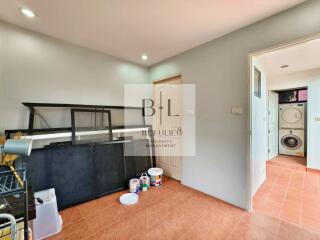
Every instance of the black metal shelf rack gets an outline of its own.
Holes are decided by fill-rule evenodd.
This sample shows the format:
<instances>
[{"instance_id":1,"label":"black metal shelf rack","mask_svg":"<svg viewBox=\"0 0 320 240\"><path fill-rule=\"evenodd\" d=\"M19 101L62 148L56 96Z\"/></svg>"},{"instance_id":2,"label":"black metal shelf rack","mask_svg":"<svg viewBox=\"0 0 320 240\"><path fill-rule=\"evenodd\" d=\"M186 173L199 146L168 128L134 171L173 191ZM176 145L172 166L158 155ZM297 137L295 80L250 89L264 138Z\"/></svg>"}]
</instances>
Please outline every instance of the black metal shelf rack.
<instances>
[{"instance_id":1,"label":"black metal shelf rack","mask_svg":"<svg viewBox=\"0 0 320 240\"><path fill-rule=\"evenodd\" d=\"M3 212L7 208L15 207L10 205L6 200L7 197L16 196L22 194L23 196L23 204L24 208L23 211L23 215L21 218L17 219L17 222L23 222L24 226L24 239L27 240L29 239L28 224L28 218L29 220L28 211L28 188L26 174L26 164L24 163L22 168L16 169L15 172L10 170L11 171L1 171L0 174L0 199L4 205L5 209L1 211ZM23 184L23 187L19 182L17 177L16 174L19 176ZM3 237L5 236L0 236Z\"/></svg>"}]
</instances>

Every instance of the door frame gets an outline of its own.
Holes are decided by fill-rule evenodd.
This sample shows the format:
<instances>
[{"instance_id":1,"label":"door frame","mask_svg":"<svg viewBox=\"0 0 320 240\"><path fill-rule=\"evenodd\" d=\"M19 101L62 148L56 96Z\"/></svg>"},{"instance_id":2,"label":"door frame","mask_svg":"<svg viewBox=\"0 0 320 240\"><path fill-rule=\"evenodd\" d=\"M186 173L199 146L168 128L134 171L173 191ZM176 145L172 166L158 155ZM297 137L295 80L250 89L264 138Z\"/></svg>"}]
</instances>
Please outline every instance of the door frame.
<instances>
[{"instance_id":1,"label":"door frame","mask_svg":"<svg viewBox=\"0 0 320 240\"><path fill-rule=\"evenodd\" d=\"M247 74L249 74L248 80L249 82L248 86L249 86L248 90L249 98L248 106L249 112L249 116L247 124L248 124L249 133L247 136L247 142L249 143L247 149L247 174L247 211L253 211L253 195L252 197L253 190L252 185L253 181L252 176L253 178L252 169L252 113L252 101L253 101L252 97L253 83L252 85L253 78L252 80L253 72L252 73L253 65L253 57L266 53L286 48L292 46L298 45L313 40L320 38L320 33L311 35L307 36L295 40L280 44L278 44L272 47L260 50L255 51L248 54L248 70Z\"/></svg>"},{"instance_id":2,"label":"door frame","mask_svg":"<svg viewBox=\"0 0 320 240\"><path fill-rule=\"evenodd\" d=\"M182 73L178 73L178 74L171 75L164 78L159 79L157 80L153 80L152 82L153 86L156 84L160 84L164 83L165 84L166 82L170 82L172 80L176 78L180 78L180 84L183 84L183 80ZM181 178L179 182L183 182L183 156L181 156ZM157 165L157 156L155 156L155 162ZM183 125L183 117L181 120L181 124ZM183 146L183 141L182 144Z\"/></svg>"}]
</instances>

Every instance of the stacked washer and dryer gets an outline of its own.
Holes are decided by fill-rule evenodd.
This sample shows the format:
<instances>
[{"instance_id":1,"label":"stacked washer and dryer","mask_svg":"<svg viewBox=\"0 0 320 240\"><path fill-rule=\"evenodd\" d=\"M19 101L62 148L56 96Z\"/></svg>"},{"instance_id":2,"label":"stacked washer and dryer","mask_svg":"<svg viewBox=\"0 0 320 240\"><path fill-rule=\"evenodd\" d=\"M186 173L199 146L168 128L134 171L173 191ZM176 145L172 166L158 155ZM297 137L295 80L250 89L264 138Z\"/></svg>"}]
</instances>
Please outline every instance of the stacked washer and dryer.
<instances>
[{"instance_id":1,"label":"stacked washer and dryer","mask_svg":"<svg viewBox=\"0 0 320 240\"><path fill-rule=\"evenodd\" d=\"M279 104L279 154L289 155L303 157L305 156L306 142L306 111L307 103L289 103L287 104Z\"/></svg>"}]
</instances>

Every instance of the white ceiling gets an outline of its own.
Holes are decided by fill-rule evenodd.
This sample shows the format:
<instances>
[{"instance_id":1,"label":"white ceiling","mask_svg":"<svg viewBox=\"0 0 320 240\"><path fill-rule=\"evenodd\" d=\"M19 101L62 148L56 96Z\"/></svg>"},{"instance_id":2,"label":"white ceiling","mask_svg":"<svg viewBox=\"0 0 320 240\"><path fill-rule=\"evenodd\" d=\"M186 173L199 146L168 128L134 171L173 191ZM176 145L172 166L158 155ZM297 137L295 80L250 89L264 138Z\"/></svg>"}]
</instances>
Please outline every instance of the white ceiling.
<instances>
[{"instance_id":1,"label":"white ceiling","mask_svg":"<svg viewBox=\"0 0 320 240\"><path fill-rule=\"evenodd\" d=\"M0 0L0 19L85 47L104 52L117 57L148 66L202 44L211 40L284 10L304 1L303 0L171 0L61 0ZM21 15L19 11L20 7L27 7L33 9L37 15L36 19L31 20ZM146 53L150 56L148 61L144 62L140 59L141 53Z\"/></svg>"},{"instance_id":2,"label":"white ceiling","mask_svg":"<svg viewBox=\"0 0 320 240\"><path fill-rule=\"evenodd\" d=\"M296 45L274 51L259 55L257 58L263 65L269 77L281 76L298 72L307 71L313 69L320 68L320 40L318 37L317 39ZM288 65L288 68L281 68L282 65Z\"/></svg>"}]
</instances>

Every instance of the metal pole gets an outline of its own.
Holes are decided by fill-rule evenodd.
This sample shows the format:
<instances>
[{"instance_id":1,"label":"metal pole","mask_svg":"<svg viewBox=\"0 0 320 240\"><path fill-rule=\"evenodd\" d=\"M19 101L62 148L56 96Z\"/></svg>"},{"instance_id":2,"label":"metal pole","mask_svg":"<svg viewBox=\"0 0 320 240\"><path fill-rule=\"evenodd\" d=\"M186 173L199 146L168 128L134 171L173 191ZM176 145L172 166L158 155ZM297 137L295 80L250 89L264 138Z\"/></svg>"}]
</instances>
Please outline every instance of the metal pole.
<instances>
[{"instance_id":1,"label":"metal pole","mask_svg":"<svg viewBox=\"0 0 320 240\"><path fill-rule=\"evenodd\" d=\"M23 188L24 202L24 239L27 240L29 239L28 222L29 216L28 212L29 213L28 195L28 191L27 176L27 166L25 162L24 164L24 170L25 168L24 175L25 173L24 180Z\"/></svg>"}]
</instances>

